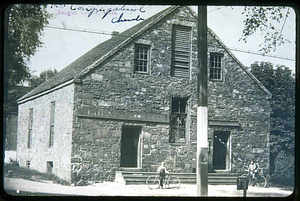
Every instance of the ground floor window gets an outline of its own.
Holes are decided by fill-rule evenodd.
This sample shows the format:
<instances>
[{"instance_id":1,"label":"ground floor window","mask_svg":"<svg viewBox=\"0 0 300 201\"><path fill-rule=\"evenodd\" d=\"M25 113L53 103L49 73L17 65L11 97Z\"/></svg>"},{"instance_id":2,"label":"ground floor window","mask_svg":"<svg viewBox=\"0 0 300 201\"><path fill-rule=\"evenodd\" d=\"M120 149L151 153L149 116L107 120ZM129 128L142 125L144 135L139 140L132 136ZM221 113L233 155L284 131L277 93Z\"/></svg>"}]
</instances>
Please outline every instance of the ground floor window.
<instances>
[{"instance_id":1,"label":"ground floor window","mask_svg":"<svg viewBox=\"0 0 300 201\"><path fill-rule=\"evenodd\" d=\"M31 148L32 135L33 121L33 108L30 108L29 111L29 116L28 131L28 135L27 144L27 148Z\"/></svg>"},{"instance_id":2,"label":"ground floor window","mask_svg":"<svg viewBox=\"0 0 300 201\"><path fill-rule=\"evenodd\" d=\"M186 142L187 118L187 103L188 99L187 98L177 97L172 97L171 100L171 105L170 124L171 129L170 133L169 142L172 143L179 142L184 143Z\"/></svg>"},{"instance_id":3,"label":"ground floor window","mask_svg":"<svg viewBox=\"0 0 300 201\"><path fill-rule=\"evenodd\" d=\"M47 161L47 173L52 173L53 167L53 161Z\"/></svg>"},{"instance_id":4,"label":"ground floor window","mask_svg":"<svg viewBox=\"0 0 300 201\"><path fill-rule=\"evenodd\" d=\"M26 166L29 170L30 166L30 161L26 161Z\"/></svg>"}]
</instances>

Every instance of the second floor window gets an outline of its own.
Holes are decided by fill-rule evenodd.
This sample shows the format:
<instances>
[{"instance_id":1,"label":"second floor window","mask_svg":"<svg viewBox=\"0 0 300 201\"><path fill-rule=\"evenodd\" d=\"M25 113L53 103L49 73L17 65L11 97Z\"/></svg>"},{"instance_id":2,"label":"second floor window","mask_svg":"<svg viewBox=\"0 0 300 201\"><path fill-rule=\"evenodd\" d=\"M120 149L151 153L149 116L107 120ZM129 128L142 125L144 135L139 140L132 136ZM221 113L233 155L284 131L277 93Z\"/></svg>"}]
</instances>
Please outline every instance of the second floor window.
<instances>
[{"instance_id":1,"label":"second floor window","mask_svg":"<svg viewBox=\"0 0 300 201\"><path fill-rule=\"evenodd\" d=\"M150 49L148 45L146 45L136 44L135 49L135 53L134 68L134 72L137 73L148 73L149 71L149 49Z\"/></svg>"},{"instance_id":2,"label":"second floor window","mask_svg":"<svg viewBox=\"0 0 300 201\"><path fill-rule=\"evenodd\" d=\"M53 101L52 103L51 101L50 110L50 128L49 143L49 147L52 147L53 146L54 138L54 127L55 111L55 101Z\"/></svg>"},{"instance_id":3,"label":"second floor window","mask_svg":"<svg viewBox=\"0 0 300 201\"><path fill-rule=\"evenodd\" d=\"M223 55L219 54L211 54L210 57L210 80L214 80L221 81L223 80L223 64L222 66L223 60Z\"/></svg>"}]
</instances>

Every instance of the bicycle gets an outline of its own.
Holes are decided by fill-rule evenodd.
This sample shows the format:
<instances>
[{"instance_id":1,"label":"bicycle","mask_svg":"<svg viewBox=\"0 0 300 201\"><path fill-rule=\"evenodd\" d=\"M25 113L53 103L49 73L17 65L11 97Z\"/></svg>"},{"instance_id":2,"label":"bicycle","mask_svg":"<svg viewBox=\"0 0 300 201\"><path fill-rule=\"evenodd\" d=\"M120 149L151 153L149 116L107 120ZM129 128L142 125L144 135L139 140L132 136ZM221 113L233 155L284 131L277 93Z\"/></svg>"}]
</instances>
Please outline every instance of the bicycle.
<instances>
[{"instance_id":1,"label":"bicycle","mask_svg":"<svg viewBox=\"0 0 300 201\"><path fill-rule=\"evenodd\" d=\"M177 176L173 176L169 174L165 178L163 186L168 189L174 189L172 188L178 189L180 186L180 181L178 177ZM157 176L149 176L146 181L146 185L147 185L149 189L158 189L160 186L159 174L155 175Z\"/></svg>"},{"instance_id":2,"label":"bicycle","mask_svg":"<svg viewBox=\"0 0 300 201\"><path fill-rule=\"evenodd\" d=\"M257 174L256 172L254 179L250 173L248 173L249 181L249 185L255 186L255 185L259 187L266 187L267 185L267 180L263 174L262 169L260 169L261 171L260 170Z\"/></svg>"}]
</instances>

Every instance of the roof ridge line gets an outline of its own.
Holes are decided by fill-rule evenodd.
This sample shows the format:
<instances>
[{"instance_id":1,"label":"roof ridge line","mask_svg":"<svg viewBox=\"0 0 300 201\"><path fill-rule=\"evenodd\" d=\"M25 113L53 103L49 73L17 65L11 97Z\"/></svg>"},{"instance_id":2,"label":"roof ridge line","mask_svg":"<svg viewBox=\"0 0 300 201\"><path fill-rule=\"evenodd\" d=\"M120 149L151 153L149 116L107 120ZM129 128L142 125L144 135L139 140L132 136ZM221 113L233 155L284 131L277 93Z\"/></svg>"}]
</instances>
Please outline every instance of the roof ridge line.
<instances>
[{"instance_id":1,"label":"roof ridge line","mask_svg":"<svg viewBox=\"0 0 300 201\"><path fill-rule=\"evenodd\" d=\"M181 6L172 6L165 9L165 12L158 16L158 18L151 21L139 31L134 34L135 35L129 36L127 37L130 37L126 39L120 44L107 53L90 65L85 68L74 77L74 79L77 79L82 76L89 72L96 67L101 63L111 56L113 54L130 42L131 40L139 35L146 30L151 26L154 24L155 24L163 18ZM128 30L128 29L122 32L122 33ZM149 18L156 16L154 15ZM129 28L130 29L133 27Z\"/></svg>"}]
</instances>

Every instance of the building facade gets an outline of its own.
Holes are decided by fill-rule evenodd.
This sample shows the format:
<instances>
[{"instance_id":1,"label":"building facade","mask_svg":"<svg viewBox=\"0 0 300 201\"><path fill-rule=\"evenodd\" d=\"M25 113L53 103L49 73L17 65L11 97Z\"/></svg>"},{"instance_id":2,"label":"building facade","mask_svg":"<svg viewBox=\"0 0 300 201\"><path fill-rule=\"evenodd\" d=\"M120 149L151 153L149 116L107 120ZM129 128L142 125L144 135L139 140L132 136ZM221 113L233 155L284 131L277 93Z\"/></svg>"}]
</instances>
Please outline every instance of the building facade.
<instances>
[{"instance_id":1,"label":"building facade","mask_svg":"<svg viewBox=\"0 0 300 201\"><path fill-rule=\"evenodd\" d=\"M17 156L21 166L30 165L30 167L44 172L48 171L73 182L73 173L80 170L84 178L93 181L114 180L116 170L137 169L154 172L163 160L170 172L195 172L196 165L197 71L197 15L188 7L171 6L148 19L100 44L65 68L54 77L19 99L19 116ZM270 105L268 99L272 96L263 85L243 66L212 31L208 28L208 131L209 153L209 171L228 171L235 172L244 171L251 160L257 161L262 168L269 169L269 153Z\"/></svg>"}]
</instances>

